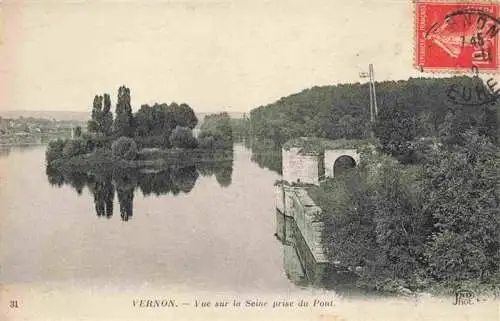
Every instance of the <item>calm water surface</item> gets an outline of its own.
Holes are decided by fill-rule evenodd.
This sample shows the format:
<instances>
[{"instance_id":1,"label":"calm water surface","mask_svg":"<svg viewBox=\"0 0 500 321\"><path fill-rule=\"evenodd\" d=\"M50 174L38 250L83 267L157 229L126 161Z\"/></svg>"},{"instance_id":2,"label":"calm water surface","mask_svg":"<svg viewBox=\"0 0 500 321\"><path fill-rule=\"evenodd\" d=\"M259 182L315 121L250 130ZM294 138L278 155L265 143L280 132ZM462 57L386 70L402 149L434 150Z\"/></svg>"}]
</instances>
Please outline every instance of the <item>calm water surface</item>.
<instances>
[{"instance_id":1,"label":"calm water surface","mask_svg":"<svg viewBox=\"0 0 500 321\"><path fill-rule=\"evenodd\" d=\"M296 289L295 283L289 280L290 272L286 271L283 245L275 238L276 224L274 182L280 178L279 174L264 167L248 149L241 145L235 145L232 166L220 168L190 168L164 173L137 173L112 180L105 177L62 177L46 172L44 162L45 147L15 148L0 151L0 258L1 262L0 283L53 282L89 282L170 285L182 284L194 288L215 291L286 291Z\"/></svg>"}]
</instances>

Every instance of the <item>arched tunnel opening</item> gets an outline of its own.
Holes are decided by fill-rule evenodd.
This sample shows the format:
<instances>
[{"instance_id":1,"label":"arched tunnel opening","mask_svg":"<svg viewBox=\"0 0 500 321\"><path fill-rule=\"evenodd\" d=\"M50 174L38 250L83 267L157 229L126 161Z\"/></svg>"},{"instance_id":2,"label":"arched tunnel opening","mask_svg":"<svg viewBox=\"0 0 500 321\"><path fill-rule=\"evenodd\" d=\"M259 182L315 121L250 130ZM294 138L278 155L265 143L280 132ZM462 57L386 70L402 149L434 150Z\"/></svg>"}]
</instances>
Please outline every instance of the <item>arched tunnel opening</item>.
<instances>
[{"instance_id":1,"label":"arched tunnel opening","mask_svg":"<svg viewBox=\"0 0 500 321\"><path fill-rule=\"evenodd\" d=\"M350 171L354 168L355 168L356 164L355 160L350 156L346 155L342 155L335 160L333 167L334 177L344 174Z\"/></svg>"}]
</instances>

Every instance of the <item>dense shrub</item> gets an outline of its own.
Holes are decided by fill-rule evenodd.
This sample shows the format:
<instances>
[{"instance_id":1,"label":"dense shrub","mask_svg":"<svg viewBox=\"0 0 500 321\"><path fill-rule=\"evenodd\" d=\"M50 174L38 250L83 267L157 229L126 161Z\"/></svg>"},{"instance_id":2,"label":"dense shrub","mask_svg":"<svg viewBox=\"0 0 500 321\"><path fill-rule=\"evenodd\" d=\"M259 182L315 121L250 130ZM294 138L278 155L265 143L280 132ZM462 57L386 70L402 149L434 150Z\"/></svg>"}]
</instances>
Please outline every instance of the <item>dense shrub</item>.
<instances>
[{"instance_id":1,"label":"dense shrub","mask_svg":"<svg viewBox=\"0 0 500 321\"><path fill-rule=\"evenodd\" d=\"M86 154L91 152L95 149L97 144L93 137L84 133L82 136L76 139L69 139L65 140L59 139L49 142L46 152L46 160L48 164L57 159L64 158L68 158L79 155Z\"/></svg>"},{"instance_id":2,"label":"dense shrub","mask_svg":"<svg viewBox=\"0 0 500 321\"><path fill-rule=\"evenodd\" d=\"M90 134L86 134L82 135L82 138L88 142L91 145L92 149L98 149L105 148L110 149L112 143L117 137L113 138L113 136L107 136L101 133L94 133Z\"/></svg>"},{"instance_id":3,"label":"dense shrub","mask_svg":"<svg viewBox=\"0 0 500 321\"><path fill-rule=\"evenodd\" d=\"M85 144L82 140L78 139L74 140L67 140L62 151L63 157L68 158L82 154L86 153L86 148Z\"/></svg>"},{"instance_id":4,"label":"dense shrub","mask_svg":"<svg viewBox=\"0 0 500 321\"><path fill-rule=\"evenodd\" d=\"M219 133L209 132L202 132L198 137L198 146L203 149L227 149L232 147L232 138L223 136Z\"/></svg>"},{"instance_id":5,"label":"dense shrub","mask_svg":"<svg viewBox=\"0 0 500 321\"><path fill-rule=\"evenodd\" d=\"M400 286L415 289L421 286L421 276L426 270L421 261L426 239L430 233L425 216L419 210L418 190L414 185L418 183L421 174L417 167L403 166L387 155L373 155L369 152L362 154L362 164L353 172L349 172L312 189L311 194L326 212L325 223L326 228L324 236L332 259L341 261L345 265L353 268L358 266L358 286L383 291L392 291Z\"/></svg>"},{"instance_id":6,"label":"dense shrub","mask_svg":"<svg viewBox=\"0 0 500 321\"><path fill-rule=\"evenodd\" d=\"M500 179L500 170L498 154L498 150L489 139L472 132L466 132L461 139L465 142L464 146L459 146L448 152L434 153L425 167L425 172L423 188L423 207L427 213L433 217L435 227L427 246L425 256L428 262L431 274L435 279L449 283L459 285L466 281L480 281L487 284L497 274L500 268L500 201L498 193L498 183Z\"/></svg>"},{"instance_id":7,"label":"dense shrub","mask_svg":"<svg viewBox=\"0 0 500 321\"><path fill-rule=\"evenodd\" d=\"M93 152L94 150L97 146L99 142L92 136L88 134L82 134L79 139L82 151L82 152L87 153Z\"/></svg>"},{"instance_id":8,"label":"dense shrub","mask_svg":"<svg viewBox=\"0 0 500 321\"><path fill-rule=\"evenodd\" d=\"M133 139L126 137L122 136L112 143L111 150L112 148L112 154L114 157L126 160L133 160L136 158L138 150L137 145Z\"/></svg>"},{"instance_id":9,"label":"dense shrub","mask_svg":"<svg viewBox=\"0 0 500 321\"><path fill-rule=\"evenodd\" d=\"M396 291L402 287L417 290L442 286L447 291L464 285L475 286L499 284L500 240L500 225L498 187L500 171L498 159L498 150L488 137L471 131L463 135L466 145L448 149L439 144L426 156L424 165L404 165L384 153L370 153L368 149L362 151L360 165L354 171L323 182L319 186L309 188L309 194L322 209L325 224L324 241L331 259L340 261L345 266L355 269L358 276L358 286L384 291Z\"/></svg>"},{"instance_id":10,"label":"dense shrub","mask_svg":"<svg viewBox=\"0 0 500 321\"><path fill-rule=\"evenodd\" d=\"M190 128L186 127L177 126L173 131L169 138L171 145L175 147L184 148L193 148L197 147L198 144L196 138L193 137L192 131Z\"/></svg>"},{"instance_id":11,"label":"dense shrub","mask_svg":"<svg viewBox=\"0 0 500 321\"><path fill-rule=\"evenodd\" d=\"M221 113L217 114L213 114L205 116L204 121L200 128L200 133L198 137L200 147L208 149L228 149L232 148L233 144L233 139L232 128L229 115L226 113Z\"/></svg>"},{"instance_id":12,"label":"dense shrub","mask_svg":"<svg viewBox=\"0 0 500 321\"><path fill-rule=\"evenodd\" d=\"M203 134L202 132L198 138L198 147L204 149L213 149L216 143L214 137L208 134Z\"/></svg>"},{"instance_id":13,"label":"dense shrub","mask_svg":"<svg viewBox=\"0 0 500 321\"><path fill-rule=\"evenodd\" d=\"M58 140L50 141L46 150L45 157L46 155L46 161L48 164L54 160L58 159L63 157L63 150L65 145L65 141L61 139L56 139Z\"/></svg>"},{"instance_id":14,"label":"dense shrub","mask_svg":"<svg viewBox=\"0 0 500 321\"><path fill-rule=\"evenodd\" d=\"M139 149L146 148L166 148L170 147L169 139L168 136L161 135L157 135L155 136L136 136L134 139L138 145Z\"/></svg>"}]
</instances>

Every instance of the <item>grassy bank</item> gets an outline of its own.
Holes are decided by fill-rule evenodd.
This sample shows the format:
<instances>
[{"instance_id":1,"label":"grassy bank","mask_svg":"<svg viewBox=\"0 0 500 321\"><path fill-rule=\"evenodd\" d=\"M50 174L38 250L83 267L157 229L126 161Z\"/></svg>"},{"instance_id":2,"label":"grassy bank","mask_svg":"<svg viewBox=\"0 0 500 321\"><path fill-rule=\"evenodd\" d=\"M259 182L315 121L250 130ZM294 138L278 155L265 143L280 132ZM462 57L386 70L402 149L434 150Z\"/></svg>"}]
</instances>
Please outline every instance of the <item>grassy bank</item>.
<instances>
[{"instance_id":1,"label":"grassy bank","mask_svg":"<svg viewBox=\"0 0 500 321\"><path fill-rule=\"evenodd\" d=\"M50 162L50 167L65 169L77 169L81 171L94 170L103 170L115 168L128 168L132 169L153 168L161 168L175 166L183 167L197 164L230 161L232 161L233 157L232 150L215 150L217 151L198 149L143 149L138 152L136 159L132 160L126 160L114 157L109 149L101 149L91 153L79 155L67 158L60 158Z\"/></svg>"}]
</instances>

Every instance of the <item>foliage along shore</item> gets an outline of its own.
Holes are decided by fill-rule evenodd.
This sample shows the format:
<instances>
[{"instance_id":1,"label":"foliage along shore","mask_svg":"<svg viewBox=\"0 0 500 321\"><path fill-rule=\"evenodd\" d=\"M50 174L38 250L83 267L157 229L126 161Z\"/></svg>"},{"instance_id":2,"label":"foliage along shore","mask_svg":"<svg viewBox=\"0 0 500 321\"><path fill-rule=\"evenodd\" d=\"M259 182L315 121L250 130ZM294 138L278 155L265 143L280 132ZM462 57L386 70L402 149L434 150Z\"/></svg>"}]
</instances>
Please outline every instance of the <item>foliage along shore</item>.
<instances>
[{"instance_id":1,"label":"foliage along shore","mask_svg":"<svg viewBox=\"0 0 500 321\"><path fill-rule=\"evenodd\" d=\"M232 150L219 150L215 151L200 149L145 149L138 151L136 159L128 160L113 156L111 151L103 149L91 153L78 155L68 158L61 158L51 161L49 166L60 170L85 171L103 171L114 168L133 169L151 169L158 170L169 167L176 166L190 166L198 164L220 162L226 162L234 160Z\"/></svg>"},{"instance_id":2,"label":"foliage along shore","mask_svg":"<svg viewBox=\"0 0 500 321\"><path fill-rule=\"evenodd\" d=\"M76 170L82 170L86 168L113 167L135 168L172 166L182 164L187 166L196 162L207 162L232 160L233 135L231 122L228 113L206 115L197 138L193 136L193 128L198 124L198 120L193 110L186 104L169 104L142 105L136 113L132 113L130 89L122 85L118 91L115 115L111 112L111 100L109 94L95 95L91 117L87 126L87 133L77 126L74 139L60 139L50 142L46 151L46 160L47 166L72 168Z\"/></svg>"},{"instance_id":3,"label":"foliage along shore","mask_svg":"<svg viewBox=\"0 0 500 321\"><path fill-rule=\"evenodd\" d=\"M281 99L275 103L255 109L251 112L250 127L255 136L274 140L278 145L288 140L303 144L298 137L315 135L320 138L305 145L304 152L321 150L323 143L321 138L335 139L368 139L373 132L373 148L360 149L361 161L358 166L316 186L306 187L310 196L323 211L319 218L325 225L323 240L329 258L353 269L357 277L357 287L388 293L402 288L417 292L423 291L451 295L458 290L472 290L479 294L498 297L500 292L500 177L499 100L478 77L453 77L441 79L410 79L406 81L378 83L379 114L373 125L369 120L368 85L350 84L313 88ZM454 88L464 92L470 101L458 101L450 94ZM284 147L296 146L288 142Z\"/></svg>"}]
</instances>

